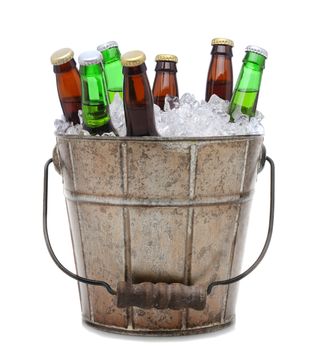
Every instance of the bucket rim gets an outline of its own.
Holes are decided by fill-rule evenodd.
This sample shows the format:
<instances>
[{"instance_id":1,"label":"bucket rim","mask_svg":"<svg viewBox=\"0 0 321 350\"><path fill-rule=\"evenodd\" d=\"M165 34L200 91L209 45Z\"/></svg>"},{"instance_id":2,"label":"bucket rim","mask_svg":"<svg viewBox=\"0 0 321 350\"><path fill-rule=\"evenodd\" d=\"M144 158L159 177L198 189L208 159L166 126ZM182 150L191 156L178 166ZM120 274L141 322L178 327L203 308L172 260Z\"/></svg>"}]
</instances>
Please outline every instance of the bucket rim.
<instances>
[{"instance_id":1,"label":"bucket rim","mask_svg":"<svg viewBox=\"0 0 321 350\"><path fill-rule=\"evenodd\" d=\"M77 140L86 141L103 141L120 142L124 141L129 142L156 142L160 143L177 142L198 142L221 141L232 141L247 140L264 138L264 134L233 135L227 136L208 136L206 137L188 136L164 137L152 136L130 137L126 136L106 136L72 135L60 134L54 133L57 139Z\"/></svg>"}]
</instances>

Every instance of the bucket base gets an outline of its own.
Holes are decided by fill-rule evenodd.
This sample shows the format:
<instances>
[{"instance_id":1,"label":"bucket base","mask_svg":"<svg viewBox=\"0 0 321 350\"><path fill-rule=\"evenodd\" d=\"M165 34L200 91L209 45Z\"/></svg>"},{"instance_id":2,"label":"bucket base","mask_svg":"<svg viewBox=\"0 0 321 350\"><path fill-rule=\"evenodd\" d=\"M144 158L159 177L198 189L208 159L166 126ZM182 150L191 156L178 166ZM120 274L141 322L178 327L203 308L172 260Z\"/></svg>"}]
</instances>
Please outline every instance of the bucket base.
<instances>
[{"instance_id":1,"label":"bucket base","mask_svg":"<svg viewBox=\"0 0 321 350\"><path fill-rule=\"evenodd\" d=\"M188 329L175 329L149 330L143 329L145 330L138 330L140 329L135 330L108 326L97 323L89 320L83 317L83 322L91 327L93 327L98 330L113 333L125 335L148 336L176 336L193 335L213 332L222 330L232 325L235 321L234 315L230 320L224 323L219 323L208 326L200 327L196 327Z\"/></svg>"}]
</instances>

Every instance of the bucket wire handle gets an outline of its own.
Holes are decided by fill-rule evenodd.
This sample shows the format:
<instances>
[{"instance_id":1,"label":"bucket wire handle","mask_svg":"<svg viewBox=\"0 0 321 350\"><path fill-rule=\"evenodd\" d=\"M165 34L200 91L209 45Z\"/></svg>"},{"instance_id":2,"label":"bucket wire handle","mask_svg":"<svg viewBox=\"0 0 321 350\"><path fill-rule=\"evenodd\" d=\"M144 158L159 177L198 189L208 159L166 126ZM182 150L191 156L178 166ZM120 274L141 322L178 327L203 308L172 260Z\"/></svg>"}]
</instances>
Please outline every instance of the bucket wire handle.
<instances>
[{"instance_id":1,"label":"bucket wire handle","mask_svg":"<svg viewBox=\"0 0 321 350\"><path fill-rule=\"evenodd\" d=\"M82 277L72 272L63 266L56 256L51 245L48 232L47 218L48 206L48 177L49 167L53 160L51 157L46 163L44 169L44 180L43 203L43 226L44 238L50 255L53 260L58 267L66 274L72 278L80 282L98 286L102 286L107 289L108 292L113 295L116 295L117 293L108 283L103 281L90 279Z\"/></svg>"},{"instance_id":2,"label":"bucket wire handle","mask_svg":"<svg viewBox=\"0 0 321 350\"><path fill-rule=\"evenodd\" d=\"M52 248L49 238L47 224L48 198L48 173L49 166L53 161L52 157L46 162L44 170L44 186L43 209L43 228L45 241L50 255L58 267L66 274L72 278L80 282L104 287L111 295L117 295L117 301L118 307L139 306L143 308L150 308L155 307L161 309L167 308L176 309L180 309L184 307L188 307L200 310L204 309L206 302L206 295L210 294L212 290L215 286L236 283L251 273L259 264L263 259L268 249L272 237L274 218L275 196L275 166L273 160L265 154L265 148L263 151L259 172L263 169L265 160L270 163L270 201L269 224L267 237L263 248L257 260L246 270L237 276L224 280L215 281L209 284L206 291L200 286L187 286L180 283L170 283L172 284L144 282L139 284L135 284L119 281L116 292L107 282L85 278L73 273L62 265L56 256Z\"/></svg>"},{"instance_id":3,"label":"bucket wire handle","mask_svg":"<svg viewBox=\"0 0 321 350\"><path fill-rule=\"evenodd\" d=\"M268 249L272 236L274 219L275 197L275 166L273 161L270 157L266 156L264 158L262 168L264 165L265 160L269 162L270 166L270 204L269 223L268 232L266 240L262 250L259 256L255 262L246 270L242 273L235 277L224 280L215 281L209 284L207 291L208 296L211 292L213 287L220 285L225 285L235 283L239 281L251 273L259 264L263 259Z\"/></svg>"}]
</instances>

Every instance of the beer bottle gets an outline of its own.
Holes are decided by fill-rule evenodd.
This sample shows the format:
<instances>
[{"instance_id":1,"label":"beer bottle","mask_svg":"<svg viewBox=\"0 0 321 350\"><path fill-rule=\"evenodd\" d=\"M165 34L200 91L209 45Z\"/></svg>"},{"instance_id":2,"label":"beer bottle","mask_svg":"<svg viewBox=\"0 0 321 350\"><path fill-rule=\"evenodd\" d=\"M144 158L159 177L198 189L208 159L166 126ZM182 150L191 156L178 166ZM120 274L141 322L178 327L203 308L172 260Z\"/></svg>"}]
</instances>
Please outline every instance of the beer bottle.
<instances>
[{"instance_id":1,"label":"beer bottle","mask_svg":"<svg viewBox=\"0 0 321 350\"><path fill-rule=\"evenodd\" d=\"M77 111L81 109L81 86L79 73L76 67L76 63L74 59L74 53L71 49L67 48L63 48L55 52L51 55L51 62L53 65L53 70L56 75L56 79L58 94L63 112L67 122L73 122L73 124L79 124L80 122Z\"/></svg>"},{"instance_id":2,"label":"beer bottle","mask_svg":"<svg viewBox=\"0 0 321 350\"><path fill-rule=\"evenodd\" d=\"M80 72L82 92L82 115L84 123L84 128L92 134L101 134L111 132L115 132L111 120L106 89L106 86L102 63L102 54L98 51L88 51L81 54L78 59L80 66Z\"/></svg>"},{"instance_id":3,"label":"beer bottle","mask_svg":"<svg viewBox=\"0 0 321 350\"><path fill-rule=\"evenodd\" d=\"M251 117L255 115L263 70L265 66L265 61L268 55L266 50L256 46L247 46L245 50L246 52L241 70L234 90L229 109L229 113L231 117L230 121L234 122L234 115L237 113L241 113Z\"/></svg>"},{"instance_id":4,"label":"beer bottle","mask_svg":"<svg viewBox=\"0 0 321 350\"><path fill-rule=\"evenodd\" d=\"M232 40L221 38L214 38L211 43L213 47L211 53L212 56L208 72L207 82L206 89L206 95L205 97L206 101L209 101L210 97L214 94L225 100L230 100L232 95L233 87L232 52L232 48L234 44Z\"/></svg>"},{"instance_id":5,"label":"beer bottle","mask_svg":"<svg viewBox=\"0 0 321 350\"><path fill-rule=\"evenodd\" d=\"M122 55L121 60L123 67L124 83L123 87L124 95L124 107L127 131L127 136L158 136L158 135L155 125L153 99L147 75L145 62L146 58L144 53L140 51L132 51Z\"/></svg>"},{"instance_id":6,"label":"beer bottle","mask_svg":"<svg viewBox=\"0 0 321 350\"><path fill-rule=\"evenodd\" d=\"M117 42L111 41L104 44L99 45L97 48L98 51L100 51L103 57L103 63L107 86L107 90L110 104L113 101L115 93L119 93L120 97L123 98L123 80L122 67L120 59L120 53Z\"/></svg>"},{"instance_id":7,"label":"beer bottle","mask_svg":"<svg viewBox=\"0 0 321 350\"><path fill-rule=\"evenodd\" d=\"M179 61L175 55L167 54L160 54L155 57L156 65L155 69L156 73L153 86L153 91L154 103L158 105L162 109L164 109L165 98L167 94L171 97L179 97L176 75L177 69L175 64Z\"/></svg>"}]
</instances>

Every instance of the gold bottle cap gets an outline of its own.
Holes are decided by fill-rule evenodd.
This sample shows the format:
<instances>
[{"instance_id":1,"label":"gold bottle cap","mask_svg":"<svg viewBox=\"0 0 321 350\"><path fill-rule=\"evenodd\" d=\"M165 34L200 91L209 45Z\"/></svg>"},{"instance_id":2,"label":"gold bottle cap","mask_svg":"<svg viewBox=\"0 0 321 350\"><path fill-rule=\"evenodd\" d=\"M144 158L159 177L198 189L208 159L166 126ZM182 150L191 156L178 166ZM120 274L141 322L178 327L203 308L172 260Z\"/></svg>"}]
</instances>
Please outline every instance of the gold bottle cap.
<instances>
[{"instance_id":1,"label":"gold bottle cap","mask_svg":"<svg viewBox=\"0 0 321 350\"><path fill-rule=\"evenodd\" d=\"M176 56L172 54L158 54L155 58L156 63L158 61L168 61L177 63L178 61L178 60L177 56Z\"/></svg>"},{"instance_id":2,"label":"gold bottle cap","mask_svg":"<svg viewBox=\"0 0 321 350\"><path fill-rule=\"evenodd\" d=\"M133 67L138 66L144 63L146 59L146 58L145 54L141 51L136 50L134 51L130 51L126 53L121 56L121 62L124 67Z\"/></svg>"},{"instance_id":3,"label":"gold bottle cap","mask_svg":"<svg viewBox=\"0 0 321 350\"><path fill-rule=\"evenodd\" d=\"M234 42L232 40L224 38L215 38L211 40L213 41L211 43L212 47L214 45L227 45L232 47L234 46Z\"/></svg>"},{"instance_id":4,"label":"gold bottle cap","mask_svg":"<svg viewBox=\"0 0 321 350\"><path fill-rule=\"evenodd\" d=\"M74 52L69 48L63 48L59 50L58 50L51 55L51 63L54 65L61 65L71 60L74 56Z\"/></svg>"}]
</instances>

